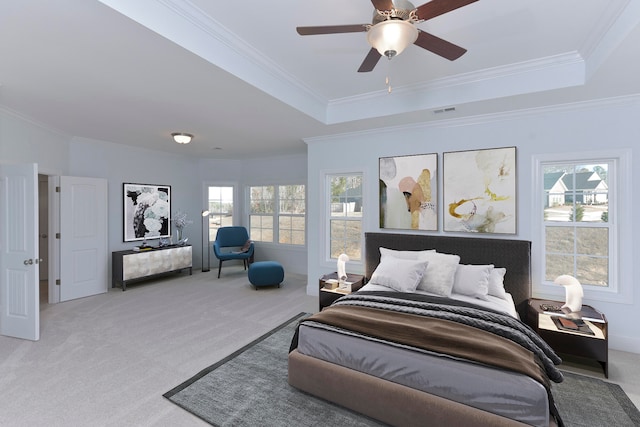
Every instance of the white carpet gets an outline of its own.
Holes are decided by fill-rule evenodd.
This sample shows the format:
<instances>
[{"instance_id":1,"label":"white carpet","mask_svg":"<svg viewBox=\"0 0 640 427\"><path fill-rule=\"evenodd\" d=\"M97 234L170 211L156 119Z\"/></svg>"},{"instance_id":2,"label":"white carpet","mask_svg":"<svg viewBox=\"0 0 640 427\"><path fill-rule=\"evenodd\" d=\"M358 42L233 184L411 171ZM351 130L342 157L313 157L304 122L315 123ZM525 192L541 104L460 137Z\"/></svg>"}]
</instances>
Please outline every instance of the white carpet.
<instances>
[{"instance_id":1,"label":"white carpet","mask_svg":"<svg viewBox=\"0 0 640 427\"><path fill-rule=\"evenodd\" d=\"M216 360L221 359L300 312L317 310L317 298L306 296L306 276L287 274L281 288L266 288L253 290L243 269L230 264L223 267L222 277L218 280L214 272L175 275L168 278L131 285L125 293L115 288L104 294L41 308L41 339L37 343L0 336L0 387L3 397L0 401L0 426L190 426L205 425L202 421L164 399L162 394Z\"/></svg>"}]
</instances>

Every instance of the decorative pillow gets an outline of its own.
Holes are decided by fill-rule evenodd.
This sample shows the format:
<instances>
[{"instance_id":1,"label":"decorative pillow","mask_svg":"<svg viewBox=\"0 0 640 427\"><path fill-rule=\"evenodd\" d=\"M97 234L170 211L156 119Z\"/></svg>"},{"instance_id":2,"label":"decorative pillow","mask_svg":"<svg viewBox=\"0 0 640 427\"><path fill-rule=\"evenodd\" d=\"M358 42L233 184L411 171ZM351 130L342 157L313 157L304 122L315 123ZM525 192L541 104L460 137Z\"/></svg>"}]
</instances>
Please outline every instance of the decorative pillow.
<instances>
[{"instance_id":1,"label":"decorative pillow","mask_svg":"<svg viewBox=\"0 0 640 427\"><path fill-rule=\"evenodd\" d=\"M425 252L420 255L420 259L428 261L428 265L426 269L423 277L417 288L428 292L447 297L451 295L456 269L459 263L460 257L457 255L446 254L435 252Z\"/></svg>"},{"instance_id":2,"label":"decorative pillow","mask_svg":"<svg viewBox=\"0 0 640 427\"><path fill-rule=\"evenodd\" d=\"M420 259L421 254L431 252L435 252L435 250L406 251L394 250L382 247L379 248L381 256L381 259L387 257L392 257L398 259L406 259L415 260Z\"/></svg>"},{"instance_id":3,"label":"decorative pillow","mask_svg":"<svg viewBox=\"0 0 640 427\"><path fill-rule=\"evenodd\" d=\"M487 300L489 279L494 266L492 265L457 265L453 287L453 292L464 295L472 296L479 299Z\"/></svg>"},{"instance_id":4,"label":"decorative pillow","mask_svg":"<svg viewBox=\"0 0 640 427\"><path fill-rule=\"evenodd\" d=\"M381 261L374 271L369 283L385 286L400 292L413 292L422 278L427 267L428 262L423 260L411 260L388 257Z\"/></svg>"},{"instance_id":5,"label":"decorative pillow","mask_svg":"<svg viewBox=\"0 0 640 427\"><path fill-rule=\"evenodd\" d=\"M248 252L250 249L252 242L253 244L252 240L248 239L242 247L241 250L243 252Z\"/></svg>"},{"instance_id":6,"label":"decorative pillow","mask_svg":"<svg viewBox=\"0 0 640 427\"><path fill-rule=\"evenodd\" d=\"M506 268L494 268L490 274L488 285L488 294L497 297L504 299L507 299L506 292L504 286L503 280L506 273Z\"/></svg>"}]
</instances>

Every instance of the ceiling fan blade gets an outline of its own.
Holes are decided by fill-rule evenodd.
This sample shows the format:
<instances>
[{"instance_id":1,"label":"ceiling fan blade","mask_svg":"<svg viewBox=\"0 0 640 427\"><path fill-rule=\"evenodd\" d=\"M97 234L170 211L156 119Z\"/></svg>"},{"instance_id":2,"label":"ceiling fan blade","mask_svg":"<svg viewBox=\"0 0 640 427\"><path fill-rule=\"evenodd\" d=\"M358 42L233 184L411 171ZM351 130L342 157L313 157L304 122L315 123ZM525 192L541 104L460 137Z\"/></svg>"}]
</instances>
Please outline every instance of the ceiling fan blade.
<instances>
[{"instance_id":1,"label":"ceiling fan blade","mask_svg":"<svg viewBox=\"0 0 640 427\"><path fill-rule=\"evenodd\" d=\"M371 1L373 5L377 10L384 11L390 10L394 8L394 6L392 0L371 0Z\"/></svg>"},{"instance_id":2,"label":"ceiling fan blade","mask_svg":"<svg viewBox=\"0 0 640 427\"><path fill-rule=\"evenodd\" d=\"M419 30L418 37L414 44L452 61L463 55L467 50L461 47L421 30Z\"/></svg>"},{"instance_id":3,"label":"ceiling fan blade","mask_svg":"<svg viewBox=\"0 0 640 427\"><path fill-rule=\"evenodd\" d=\"M320 26L311 26L297 27L296 30L300 35L315 35L330 34L343 33L362 32L366 32L368 24L354 24L352 25L342 25Z\"/></svg>"},{"instance_id":4,"label":"ceiling fan blade","mask_svg":"<svg viewBox=\"0 0 640 427\"><path fill-rule=\"evenodd\" d=\"M369 72L373 70L382 56L379 53L375 48L371 48L357 72Z\"/></svg>"},{"instance_id":5,"label":"ceiling fan blade","mask_svg":"<svg viewBox=\"0 0 640 427\"><path fill-rule=\"evenodd\" d=\"M417 8L417 15L419 20L428 20L456 9L477 1L479 0L433 0L418 7Z\"/></svg>"}]
</instances>

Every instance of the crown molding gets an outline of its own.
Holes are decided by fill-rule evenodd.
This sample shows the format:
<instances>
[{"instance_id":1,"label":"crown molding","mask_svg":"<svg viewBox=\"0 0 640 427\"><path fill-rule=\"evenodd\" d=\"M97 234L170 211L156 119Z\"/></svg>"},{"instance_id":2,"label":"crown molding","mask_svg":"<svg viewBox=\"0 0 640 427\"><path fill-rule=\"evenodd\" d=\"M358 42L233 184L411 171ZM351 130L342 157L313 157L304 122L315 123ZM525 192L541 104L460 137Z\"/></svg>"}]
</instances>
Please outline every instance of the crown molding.
<instances>
[{"instance_id":1,"label":"crown molding","mask_svg":"<svg viewBox=\"0 0 640 427\"><path fill-rule=\"evenodd\" d=\"M14 110L4 105L0 105L0 114L12 117L19 120L44 130L55 134L63 138L66 138L70 140L73 136L59 129L38 121L33 118L22 113Z\"/></svg>"},{"instance_id":2,"label":"crown molding","mask_svg":"<svg viewBox=\"0 0 640 427\"><path fill-rule=\"evenodd\" d=\"M583 110L590 110L611 107L620 107L640 105L640 94L574 102L538 107L526 108L510 111L475 115L467 117L454 118L403 125L383 127L358 131L315 137L303 138L304 142L309 145L326 142L365 137L376 136L383 134L395 134L406 131L417 131L436 128L448 128L479 125L495 122L513 120L553 113L571 112Z\"/></svg>"},{"instance_id":3,"label":"crown molding","mask_svg":"<svg viewBox=\"0 0 640 427\"><path fill-rule=\"evenodd\" d=\"M396 87L390 96L386 90L330 101L328 108L328 123L332 124L356 120L442 107L444 105L453 105L532 93L581 85L585 84L585 62L578 52L569 52L564 54L457 75L425 83L407 86Z\"/></svg>"}]
</instances>

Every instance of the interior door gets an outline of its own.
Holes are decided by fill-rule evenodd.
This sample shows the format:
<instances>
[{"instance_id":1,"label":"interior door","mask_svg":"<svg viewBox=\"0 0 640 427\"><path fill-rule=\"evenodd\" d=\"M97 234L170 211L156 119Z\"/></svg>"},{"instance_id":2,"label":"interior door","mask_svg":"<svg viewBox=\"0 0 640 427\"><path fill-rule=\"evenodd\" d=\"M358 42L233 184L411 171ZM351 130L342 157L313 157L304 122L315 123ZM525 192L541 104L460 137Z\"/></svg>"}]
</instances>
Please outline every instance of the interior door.
<instances>
[{"instance_id":1,"label":"interior door","mask_svg":"<svg viewBox=\"0 0 640 427\"><path fill-rule=\"evenodd\" d=\"M60 302L108 292L107 224L107 180L95 178L60 176Z\"/></svg>"},{"instance_id":2,"label":"interior door","mask_svg":"<svg viewBox=\"0 0 640 427\"><path fill-rule=\"evenodd\" d=\"M37 341L40 334L39 317L38 198L37 164L4 165L0 164L0 334L25 339Z\"/></svg>"}]
</instances>

